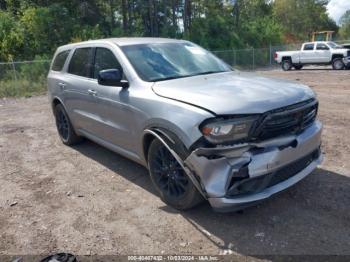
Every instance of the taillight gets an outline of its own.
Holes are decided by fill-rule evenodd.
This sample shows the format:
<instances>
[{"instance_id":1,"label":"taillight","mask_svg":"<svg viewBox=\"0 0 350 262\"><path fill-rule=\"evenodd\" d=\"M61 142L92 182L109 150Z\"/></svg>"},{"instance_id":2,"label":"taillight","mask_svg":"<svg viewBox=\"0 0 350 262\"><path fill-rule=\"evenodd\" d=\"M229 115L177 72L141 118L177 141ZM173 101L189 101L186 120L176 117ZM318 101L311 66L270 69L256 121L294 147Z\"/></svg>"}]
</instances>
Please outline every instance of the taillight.
<instances>
[{"instance_id":1,"label":"taillight","mask_svg":"<svg viewBox=\"0 0 350 262\"><path fill-rule=\"evenodd\" d=\"M275 59L279 56L278 55L277 53L274 53L274 57Z\"/></svg>"}]
</instances>

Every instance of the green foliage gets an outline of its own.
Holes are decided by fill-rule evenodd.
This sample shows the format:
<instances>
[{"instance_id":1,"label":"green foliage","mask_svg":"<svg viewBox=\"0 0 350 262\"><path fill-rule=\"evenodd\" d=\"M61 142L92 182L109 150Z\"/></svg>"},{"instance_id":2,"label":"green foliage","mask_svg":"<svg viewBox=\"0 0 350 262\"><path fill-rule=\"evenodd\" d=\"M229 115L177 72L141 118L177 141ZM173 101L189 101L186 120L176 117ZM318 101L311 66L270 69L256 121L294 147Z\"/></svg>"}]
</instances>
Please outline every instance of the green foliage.
<instances>
[{"instance_id":1,"label":"green foliage","mask_svg":"<svg viewBox=\"0 0 350 262\"><path fill-rule=\"evenodd\" d=\"M329 0L275 0L273 3L273 9L274 15L279 23L282 25L286 41L292 42L296 40L308 40L311 33L315 31L319 31L332 30L336 31L338 28L335 22L328 16L326 6Z\"/></svg>"},{"instance_id":2,"label":"green foliage","mask_svg":"<svg viewBox=\"0 0 350 262\"><path fill-rule=\"evenodd\" d=\"M327 0L211 0L174 0L170 1L160 0L111 0L107 1L99 0L56 0L52 1L36 0L5 0L0 7L0 46L0 61L21 60L31 60L37 55L44 55L51 56L57 47L67 43L107 37L134 36L156 36L189 39L210 49L229 49L238 48L261 47L277 44L308 39L310 33L317 30L338 30L335 22L329 18L326 9ZM350 29L346 17L340 30L341 37L348 38Z\"/></svg>"},{"instance_id":3,"label":"green foliage","mask_svg":"<svg viewBox=\"0 0 350 262\"><path fill-rule=\"evenodd\" d=\"M246 39L246 41L255 47L267 46L270 44L276 44L281 43L283 35L283 27L272 18L267 16L265 17L260 17L246 24L244 27L245 30L242 32Z\"/></svg>"},{"instance_id":4,"label":"green foliage","mask_svg":"<svg viewBox=\"0 0 350 262\"><path fill-rule=\"evenodd\" d=\"M192 29L190 35L185 37L207 48L216 50L219 49L226 49L231 48L234 46L243 46L243 43L240 39L237 34L225 20L224 16L218 13L208 12L206 17L195 18L192 23Z\"/></svg>"},{"instance_id":5,"label":"green foliage","mask_svg":"<svg viewBox=\"0 0 350 262\"><path fill-rule=\"evenodd\" d=\"M35 82L26 79L16 80L18 81L8 80L0 81L0 97L28 97L45 93L47 89L46 86L46 78L41 78L40 80Z\"/></svg>"},{"instance_id":6,"label":"green foliage","mask_svg":"<svg viewBox=\"0 0 350 262\"><path fill-rule=\"evenodd\" d=\"M10 60L20 54L24 44L24 34L23 30L19 25L14 16L10 13L4 12L0 10L0 61L5 61Z\"/></svg>"},{"instance_id":7,"label":"green foliage","mask_svg":"<svg viewBox=\"0 0 350 262\"><path fill-rule=\"evenodd\" d=\"M70 42L79 42L83 41L96 39L103 38L104 36L100 29L99 25L98 24L94 26L89 26L83 25L85 26L79 26L77 25L73 26L73 35L70 40Z\"/></svg>"},{"instance_id":8,"label":"green foliage","mask_svg":"<svg viewBox=\"0 0 350 262\"><path fill-rule=\"evenodd\" d=\"M17 63L13 64L0 65L0 97L14 97L29 96L46 92L46 78L49 69L50 63L47 56L36 56L34 62Z\"/></svg>"},{"instance_id":9,"label":"green foliage","mask_svg":"<svg viewBox=\"0 0 350 262\"><path fill-rule=\"evenodd\" d=\"M350 38L350 10L348 10L342 17L340 20L341 27L339 31L340 38L345 40L349 40Z\"/></svg>"},{"instance_id":10,"label":"green foliage","mask_svg":"<svg viewBox=\"0 0 350 262\"><path fill-rule=\"evenodd\" d=\"M50 64L49 60L47 60L47 57L37 56L36 56L34 62L20 64L16 64L16 68L17 76L18 79L25 79L31 81L39 81L44 78L45 78L48 73L48 71Z\"/></svg>"},{"instance_id":11,"label":"green foliage","mask_svg":"<svg viewBox=\"0 0 350 262\"><path fill-rule=\"evenodd\" d=\"M66 8L59 4L54 4L47 7L30 7L24 10L20 20L21 24L25 31L26 44L26 52L32 52L35 54L49 54L53 52L57 46L64 44L71 37L71 33L74 21Z\"/></svg>"}]
</instances>

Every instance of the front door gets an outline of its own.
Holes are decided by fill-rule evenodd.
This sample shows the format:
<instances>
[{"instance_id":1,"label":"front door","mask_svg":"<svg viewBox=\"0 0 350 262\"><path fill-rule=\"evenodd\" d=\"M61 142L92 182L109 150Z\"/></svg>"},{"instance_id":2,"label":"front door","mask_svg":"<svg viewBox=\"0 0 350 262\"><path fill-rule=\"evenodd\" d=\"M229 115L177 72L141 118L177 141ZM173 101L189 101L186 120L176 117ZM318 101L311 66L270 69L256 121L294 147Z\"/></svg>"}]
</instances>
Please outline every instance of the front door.
<instances>
[{"instance_id":1,"label":"front door","mask_svg":"<svg viewBox=\"0 0 350 262\"><path fill-rule=\"evenodd\" d=\"M314 44L312 43L307 43L306 45L305 43L303 50L301 51L300 58L300 62L303 64L311 63L315 63L316 55L314 48Z\"/></svg>"},{"instance_id":2,"label":"front door","mask_svg":"<svg viewBox=\"0 0 350 262\"><path fill-rule=\"evenodd\" d=\"M106 47L96 47L93 75L96 93L97 105L97 113L101 124L96 129L95 134L107 142L111 143L116 146L129 152L133 147L133 131L130 125L130 121L133 117L133 110L129 103L129 93L130 89L125 89L118 86L109 86L99 85L97 80L99 72L102 70L111 69L116 69L123 70L115 55L112 50Z\"/></svg>"},{"instance_id":3,"label":"front door","mask_svg":"<svg viewBox=\"0 0 350 262\"><path fill-rule=\"evenodd\" d=\"M318 63L327 63L331 61L331 52L329 47L324 43L317 43L316 50L317 57Z\"/></svg>"}]
</instances>

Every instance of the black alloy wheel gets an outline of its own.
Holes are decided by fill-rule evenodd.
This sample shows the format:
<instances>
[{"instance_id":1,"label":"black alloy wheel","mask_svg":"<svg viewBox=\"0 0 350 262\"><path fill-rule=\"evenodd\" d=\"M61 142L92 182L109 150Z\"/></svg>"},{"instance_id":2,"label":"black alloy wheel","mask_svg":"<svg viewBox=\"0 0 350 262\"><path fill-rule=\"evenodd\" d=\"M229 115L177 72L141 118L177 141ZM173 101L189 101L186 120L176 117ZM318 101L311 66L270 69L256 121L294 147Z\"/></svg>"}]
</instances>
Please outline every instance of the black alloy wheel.
<instances>
[{"instance_id":1,"label":"black alloy wheel","mask_svg":"<svg viewBox=\"0 0 350 262\"><path fill-rule=\"evenodd\" d=\"M152 183L159 193L161 198L164 202L177 209L182 210L186 210L191 208L202 202L203 198L187 174L179 163L164 144L157 139L154 139L151 144L148 151L148 165Z\"/></svg>"},{"instance_id":2,"label":"black alloy wheel","mask_svg":"<svg viewBox=\"0 0 350 262\"><path fill-rule=\"evenodd\" d=\"M54 113L55 117L57 130L60 138L63 143L67 145L72 145L77 143L81 141L83 139L76 134L68 116L62 104L57 104L54 109Z\"/></svg>"},{"instance_id":3,"label":"black alloy wheel","mask_svg":"<svg viewBox=\"0 0 350 262\"><path fill-rule=\"evenodd\" d=\"M189 184L189 179L180 165L165 146L162 146L158 148L155 158L152 159L152 170L157 184L162 191L169 197L174 199L179 198L184 195L186 191Z\"/></svg>"},{"instance_id":4,"label":"black alloy wheel","mask_svg":"<svg viewBox=\"0 0 350 262\"><path fill-rule=\"evenodd\" d=\"M59 133L59 134L62 138L62 139L66 140L68 139L69 131L69 127L68 120L66 116L63 112L62 110L58 110L56 117L56 121L57 129Z\"/></svg>"}]
</instances>

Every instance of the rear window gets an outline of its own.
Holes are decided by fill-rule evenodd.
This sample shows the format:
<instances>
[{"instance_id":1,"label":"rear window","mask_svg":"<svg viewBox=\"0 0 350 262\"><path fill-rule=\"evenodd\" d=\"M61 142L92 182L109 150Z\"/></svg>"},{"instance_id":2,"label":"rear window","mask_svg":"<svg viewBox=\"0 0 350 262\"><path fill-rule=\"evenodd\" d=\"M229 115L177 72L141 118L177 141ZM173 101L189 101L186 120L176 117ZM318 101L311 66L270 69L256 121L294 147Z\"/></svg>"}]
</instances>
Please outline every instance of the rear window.
<instances>
[{"instance_id":1,"label":"rear window","mask_svg":"<svg viewBox=\"0 0 350 262\"><path fill-rule=\"evenodd\" d=\"M314 44L306 44L305 43L304 48L303 50L310 51L314 49Z\"/></svg>"},{"instance_id":2,"label":"rear window","mask_svg":"<svg viewBox=\"0 0 350 262\"><path fill-rule=\"evenodd\" d=\"M71 59L68 70L69 73L72 74L85 77L91 77L91 73L92 65L91 61L92 59L92 48L79 48L77 49L76 49Z\"/></svg>"},{"instance_id":3,"label":"rear window","mask_svg":"<svg viewBox=\"0 0 350 262\"><path fill-rule=\"evenodd\" d=\"M66 50L66 51L61 52L57 54L54 60L51 70L56 71L60 71L62 70L66 60L69 54L70 50Z\"/></svg>"}]
</instances>

